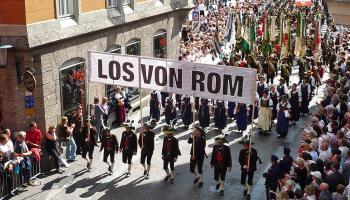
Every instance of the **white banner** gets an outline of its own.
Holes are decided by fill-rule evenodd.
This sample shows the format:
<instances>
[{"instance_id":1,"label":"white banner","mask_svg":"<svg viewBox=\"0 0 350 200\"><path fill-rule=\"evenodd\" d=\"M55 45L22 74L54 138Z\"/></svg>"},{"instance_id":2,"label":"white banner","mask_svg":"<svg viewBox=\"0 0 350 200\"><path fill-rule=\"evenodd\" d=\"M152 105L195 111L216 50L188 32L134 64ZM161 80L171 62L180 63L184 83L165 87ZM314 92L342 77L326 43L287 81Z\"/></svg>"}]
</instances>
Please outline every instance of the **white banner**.
<instances>
[{"instance_id":1,"label":"white banner","mask_svg":"<svg viewBox=\"0 0 350 200\"><path fill-rule=\"evenodd\" d=\"M130 87L139 87L144 89L157 90L170 93L191 95L192 96L242 103L249 104L254 104L256 96L256 69L210 65L198 63L193 63L174 61L162 59L140 57L127 55L119 55L101 52L93 52L89 51L89 80L92 82Z\"/></svg>"}]
</instances>

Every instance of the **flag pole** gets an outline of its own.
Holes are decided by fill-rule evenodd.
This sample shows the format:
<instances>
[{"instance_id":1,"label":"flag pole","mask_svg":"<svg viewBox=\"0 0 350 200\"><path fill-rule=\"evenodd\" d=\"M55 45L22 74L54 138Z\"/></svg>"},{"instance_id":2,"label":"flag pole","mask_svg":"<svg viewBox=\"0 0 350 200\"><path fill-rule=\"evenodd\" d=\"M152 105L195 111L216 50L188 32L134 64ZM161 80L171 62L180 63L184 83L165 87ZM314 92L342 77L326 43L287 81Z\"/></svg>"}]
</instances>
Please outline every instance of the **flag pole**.
<instances>
[{"instance_id":1,"label":"flag pole","mask_svg":"<svg viewBox=\"0 0 350 200\"><path fill-rule=\"evenodd\" d=\"M140 110L140 126L141 142L141 148L142 150L144 146L144 142L143 125L143 111L142 100L142 96L141 79L141 73L139 73L139 88L140 92L139 96ZM141 70L141 57L138 57L139 69L140 72Z\"/></svg>"},{"instance_id":2,"label":"flag pole","mask_svg":"<svg viewBox=\"0 0 350 200\"><path fill-rule=\"evenodd\" d=\"M196 112L195 108L195 104L196 100L194 99L197 97L193 96L192 111L192 121L193 119L192 127L194 132L195 126L195 118L196 120L195 116ZM195 139L193 134L192 137L193 142L192 146L193 144L192 153L192 158L195 154L194 155L195 149Z\"/></svg>"},{"instance_id":3,"label":"flag pole","mask_svg":"<svg viewBox=\"0 0 350 200\"><path fill-rule=\"evenodd\" d=\"M90 97L90 82L88 70L91 66L91 52L88 52L88 67L85 68L85 74L86 96L86 100L87 118L88 124L91 124L91 114ZM90 141L90 128L88 128L87 131L88 135L87 136L87 141ZM87 81L86 79L87 77Z\"/></svg>"},{"instance_id":4,"label":"flag pole","mask_svg":"<svg viewBox=\"0 0 350 200\"><path fill-rule=\"evenodd\" d=\"M249 149L248 153L249 151L248 157L247 170L249 170L250 166L251 152L252 146L251 148L252 144L252 140L254 124L254 119L256 104L257 102L256 101L257 97L256 99L256 93L254 96L254 101L252 113L251 120L251 128L249 136L248 134L249 138ZM254 91L256 91L257 86L255 81L254 87Z\"/></svg>"}]
</instances>

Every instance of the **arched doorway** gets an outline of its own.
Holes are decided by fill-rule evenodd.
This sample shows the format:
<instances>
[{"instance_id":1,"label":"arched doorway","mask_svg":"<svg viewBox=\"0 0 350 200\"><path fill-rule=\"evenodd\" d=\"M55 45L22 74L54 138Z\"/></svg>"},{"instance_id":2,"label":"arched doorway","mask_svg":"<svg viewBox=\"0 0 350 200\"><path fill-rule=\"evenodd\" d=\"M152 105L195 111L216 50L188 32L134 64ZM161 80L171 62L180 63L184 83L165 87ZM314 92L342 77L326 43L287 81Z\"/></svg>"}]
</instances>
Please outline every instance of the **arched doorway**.
<instances>
[{"instance_id":1,"label":"arched doorway","mask_svg":"<svg viewBox=\"0 0 350 200\"><path fill-rule=\"evenodd\" d=\"M153 56L157 58L167 58L167 34L166 30L162 29L156 32L153 38Z\"/></svg>"},{"instance_id":2,"label":"arched doorway","mask_svg":"<svg viewBox=\"0 0 350 200\"><path fill-rule=\"evenodd\" d=\"M70 121L74 115L78 107L86 108L86 98L85 75L85 58L76 57L69 60L63 63L59 70L60 85L61 103L61 108L62 116L67 116ZM85 116L85 109L83 109L83 116Z\"/></svg>"}]
</instances>

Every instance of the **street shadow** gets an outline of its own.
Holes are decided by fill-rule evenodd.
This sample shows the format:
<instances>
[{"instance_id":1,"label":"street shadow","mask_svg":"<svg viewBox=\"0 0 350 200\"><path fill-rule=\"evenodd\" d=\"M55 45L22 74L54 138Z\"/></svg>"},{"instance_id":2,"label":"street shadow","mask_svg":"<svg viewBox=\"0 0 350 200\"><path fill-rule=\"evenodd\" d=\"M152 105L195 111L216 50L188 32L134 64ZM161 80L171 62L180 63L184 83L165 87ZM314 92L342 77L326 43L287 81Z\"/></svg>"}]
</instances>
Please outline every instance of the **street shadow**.
<instances>
[{"instance_id":1,"label":"street shadow","mask_svg":"<svg viewBox=\"0 0 350 200\"><path fill-rule=\"evenodd\" d=\"M87 177L76 182L68 187L67 186L66 193L66 194L70 194L74 192L77 188L86 188L90 186L94 186L98 180L100 180L108 176L108 173L103 173L105 174L101 174L92 178Z\"/></svg>"}]
</instances>

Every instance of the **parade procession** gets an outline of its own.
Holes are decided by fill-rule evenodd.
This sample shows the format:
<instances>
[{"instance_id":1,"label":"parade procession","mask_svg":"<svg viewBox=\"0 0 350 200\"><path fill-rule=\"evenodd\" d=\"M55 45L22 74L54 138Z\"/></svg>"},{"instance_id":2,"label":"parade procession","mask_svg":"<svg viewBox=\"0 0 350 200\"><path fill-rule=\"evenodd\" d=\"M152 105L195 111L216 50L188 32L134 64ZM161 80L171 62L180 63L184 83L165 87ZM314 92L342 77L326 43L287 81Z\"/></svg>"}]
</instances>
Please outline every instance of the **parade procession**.
<instances>
[{"instance_id":1,"label":"parade procession","mask_svg":"<svg viewBox=\"0 0 350 200\"><path fill-rule=\"evenodd\" d=\"M319 0L268 1L264 0L219 0L173 1L61 0L40 4L39 0L33 0L35 6L26 1L0 1L0 199L156 199L174 199L341 200L350 199L350 14L348 20L332 14L335 10L333 1ZM343 13L350 13L350 3L340 1L336 4ZM19 16L9 17L20 13L18 2L25 8L24 22ZM341 8L341 4L349 4L348 8Z\"/></svg>"}]
</instances>

